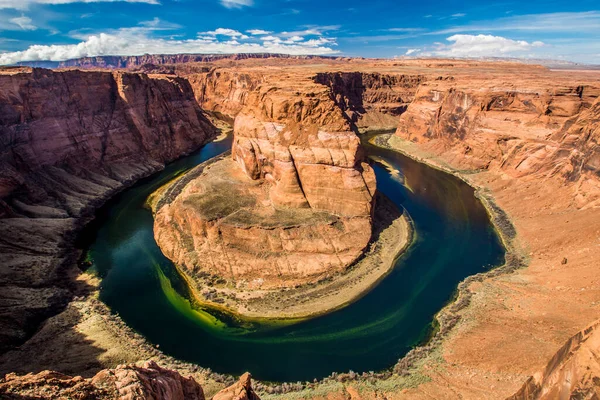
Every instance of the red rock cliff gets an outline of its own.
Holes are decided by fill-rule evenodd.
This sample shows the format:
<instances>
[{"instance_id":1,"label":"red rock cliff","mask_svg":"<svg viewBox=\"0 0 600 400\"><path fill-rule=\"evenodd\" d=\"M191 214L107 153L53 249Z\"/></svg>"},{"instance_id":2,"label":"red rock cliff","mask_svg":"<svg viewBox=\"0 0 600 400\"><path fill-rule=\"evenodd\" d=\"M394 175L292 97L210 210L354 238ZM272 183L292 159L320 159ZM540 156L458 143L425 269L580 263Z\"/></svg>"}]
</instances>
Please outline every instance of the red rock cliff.
<instances>
[{"instance_id":1,"label":"red rock cliff","mask_svg":"<svg viewBox=\"0 0 600 400\"><path fill-rule=\"evenodd\" d=\"M514 177L529 176L562 176L566 181L575 182L573 186L574 194L580 207L600 202L600 186L598 182L598 171L600 155L598 148L598 123L600 116L600 106L598 102L600 88L594 86L554 84L532 80L509 82L499 79L490 79L486 81L448 78L424 83L418 90L415 99L400 118L396 134L403 139L422 144L430 151L441 154L464 168L499 168Z\"/></svg>"},{"instance_id":2,"label":"red rock cliff","mask_svg":"<svg viewBox=\"0 0 600 400\"><path fill-rule=\"evenodd\" d=\"M44 371L37 374L31 374L20 376L13 374L9 374L0 379L0 396L4 399L21 399L25 398L48 399L67 399L138 400L204 400L205 396L202 386L192 377L184 377L175 371L160 367L154 361L148 361L141 367L134 365L120 365L115 368L102 370L92 378L86 379L80 376L73 377L52 371ZM246 373L233 385L224 389L216 394L212 399L219 400L261 400L252 388L250 375Z\"/></svg>"},{"instance_id":3,"label":"red rock cliff","mask_svg":"<svg viewBox=\"0 0 600 400\"><path fill-rule=\"evenodd\" d=\"M78 218L89 216L93 208L125 185L162 168L165 163L194 150L207 141L215 132L195 100L191 87L185 79L169 77L152 77L142 74L95 72L11 69L0 72L0 254L2 261L0 276L0 352L23 341L44 317L53 313L69 299L68 277L76 268L68 252L73 233L82 222Z\"/></svg>"}]
</instances>

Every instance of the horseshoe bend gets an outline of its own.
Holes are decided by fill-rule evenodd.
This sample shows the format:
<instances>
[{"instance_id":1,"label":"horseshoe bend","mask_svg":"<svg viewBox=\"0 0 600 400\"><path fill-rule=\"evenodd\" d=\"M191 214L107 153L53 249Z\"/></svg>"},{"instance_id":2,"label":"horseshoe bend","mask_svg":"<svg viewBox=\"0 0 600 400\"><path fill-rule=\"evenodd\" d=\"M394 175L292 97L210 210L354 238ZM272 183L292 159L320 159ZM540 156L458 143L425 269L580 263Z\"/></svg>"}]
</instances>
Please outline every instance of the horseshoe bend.
<instances>
[{"instance_id":1,"label":"horseshoe bend","mask_svg":"<svg viewBox=\"0 0 600 400\"><path fill-rule=\"evenodd\" d=\"M600 72L592 68L560 69L505 60L335 58L246 54L242 56L184 56L95 57L66 62L57 68L3 67L0 71L0 260L0 398L68 398L423 398L522 399L591 396L598 391L597 283L600 188L598 154Z\"/></svg>"}]
</instances>

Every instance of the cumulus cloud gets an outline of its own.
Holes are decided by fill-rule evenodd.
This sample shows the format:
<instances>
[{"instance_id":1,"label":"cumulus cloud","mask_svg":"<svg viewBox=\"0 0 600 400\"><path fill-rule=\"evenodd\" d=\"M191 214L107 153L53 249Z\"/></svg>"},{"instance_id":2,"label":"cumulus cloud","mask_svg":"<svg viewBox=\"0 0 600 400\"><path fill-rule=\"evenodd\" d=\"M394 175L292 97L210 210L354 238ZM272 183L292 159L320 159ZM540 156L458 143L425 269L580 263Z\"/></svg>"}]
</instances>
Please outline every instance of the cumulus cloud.
<instances>
[{"instance_id":1,"label":"cumulus cloud","mask_svg":"<svg viewBox=\"0 0 600 400\"><path fill-rule=\"evenodd\" d=\"M236 30L231 29L227 28L218 28L214 31L200 32L199 35L216 36L220 35L223 36L227 36L232 38L236 38L247 39L250 37Z\"/></svg>"},{"instance_id":2,"label":"cumulus cloud","mask_svg":"<svg viewBox=\"0 0 600 400\"><path fill-rule=\"evenodd\" d=\"M44 60L59 61L83 57L107 55L132 55L155 54L192 53L280 53L298 55L332 55L339 52L332 48L337 45L335 39L321 36L303 37L289 37L281 33L271 35L271 37L250 37L232 29L220 28L208 33L203 33L193 39L174 39L154 36L154 31L145 26L139 26L130 28L124 28L113 32L93 34L76 44L60 45L34 45L22 51L0 53L0 65L8 65L23 61L39 61Z\"/></svg>"},{"instance_id":3,"label":"cumulus cloud","mask_svg":"<svg viewBox=\"0 0 600 400\"><path fill-rule=\"evenodd\" d=\"M37 4L44 5L55 5L77 3L86 3L109 2L120 2L137 3L156 4L160 4L158 0L0 0L0 9L15 9L24 10L29 8L29 6Z\"/></svg>"},{"instance_id":4,"label":"cumulus cloud","mask_svg":"<svg viewBox=\"0 0 600 400\"><path fill-rule=\"evenodd\" d=\"M270 31L268 31L260 29L250 29L252 30L247 30L246 32L252 35L268 35L274 32Z\"/></svg>"},{"instance_id":5,"label":"cumulus cloud","mask_svg":"<svg viewBox=\"0 0 600 400\"><path fill-rule=\"evenodd\" d=\"M420 49L416 48L412 48L414 49L408 49L405 54L406 55L408 56L412 54L416 53L420 51Z\"/></svg>"},{"instance_id":6,"label":"cumulus cloud","mask_svg":"<svg viewBox=\"0 0 600 400\"><path fill-rule=\"evenodd\" d=\"M252 6L253 4L253 0L220 0L221 4L225 7L228 8L241 8L247 6Z\"/></svg>"},{"instance_id":7,"label":"cumulus cloud","mask_svg":"<svg viewBox=\"0 0 600 400\"><path fill-rule=\"evenodd\" d=\"M518 56L544 46L544 43L540 41L529 42L522 40L514 40L500 36L486 35L481 34L477 35L458 34L448 37L446 40L452 44L444 44L438 43L431 49L419 53L419 55L426 56L457 57L486 57L509 56ZM415 50L409 54L417 53Z\"/></svg>"},{"instance_id":8,"label":"cumulus cloud","mask_svg":"<svg viewBox=\"0 0 600 400\"><path fill-rule=\"evenodd\" d=\"M24 30L36 30L37 28L38 27L33 24L32 19L26 16L23 15L19 17L11 18L9 21Z\"/></svg>"}]
</instances>

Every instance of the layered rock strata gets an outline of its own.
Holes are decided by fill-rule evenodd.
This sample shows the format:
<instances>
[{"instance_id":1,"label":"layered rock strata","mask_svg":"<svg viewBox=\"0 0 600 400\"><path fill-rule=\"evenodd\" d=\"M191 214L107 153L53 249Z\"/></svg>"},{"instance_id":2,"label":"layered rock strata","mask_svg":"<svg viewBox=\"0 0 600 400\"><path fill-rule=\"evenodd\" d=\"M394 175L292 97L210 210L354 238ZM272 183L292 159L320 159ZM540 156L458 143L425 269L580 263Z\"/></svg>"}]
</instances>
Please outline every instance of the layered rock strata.
<instances>
[{"instance_id":1,"label":"layered rock strata","mask_svg":"<svg viewBox=\"0 0 600 400\"><path fill-rule=\"evenodd\" d=\"M113 369L100 370L94 377L86 379L80 376L73 377L52 371L44 371L37 374L30 374L21 376L14 374L9 374L0 380L0 396L4 399L59 399L138 400L202 400L206 399L202 386L192 377L185 377L174 371L162 368L152 361L147 361L141 367L131 364L118 366ZM250 375L246 373L233 385L217 393L212 399L219 400L261 400L252 388Z\"/></svg>"},{"instance_id":2,"label":"layered rock strata","mask_svg":"<svg viewBox=\"0 0 600 400\"><path fill-rule=\"evenodd\" d=\"M78 272L75 262L77 256L72 250L73 235L98 205L123 187L162 168L164 164L196 149L215 134L215 129L202 112L187 81L176 77L153 77L142 74L70 71L59 72L37 69L7 69L0 73L0 258L0 352L23 342L44 318L57 312L73 295L74 278Z\"/></svg>"},{"instance_id":3,"label":"layered rock strata","mask_svg":"<svg viewBox=\"0 0 600 400\"><path fill-rule=\"evenodd\" d=\"M421 83L425 81L426 77L422 75L390 74L359 72L338 72L336 73L320 73L315 76L315 82L328 86L331 91L331 96L349 119L360 128L379 129L395 128L398 123L398 118L414 99L417 89Z\"/></svg>"},{"instance_id":4,"label":"layered rock strata","mask_svg":"<svg viewBox=\"0 0 600 400\"><path fill-rule=\"evenodd\" d=\"M202 176L188 185L174 201L157 211L155 222L155 236L164 253L177 264L195 273L202 272L218 275L234 282L244 282L264 287L296 285L316 281L341 271L360 256L370 239L375 181L373 170L364 159L359 139L352 131L352 125L332 100L328 88L308 81L302 82L278 81L278 86L266 84L256 86L253 91L247 91L245 104L235 117L232 161L223 161L207 169Z\"/></svg>"},{"instance_id":5,"label":"layered rock strata","mask_svg":"<svg viewBox=\"0 0 600 400\"><path fill-rule=\"evenodd\" d=\"M598 358L598 351L600 347L600 321L593 324L570 338L551 359L543 370L538 372L528 379L521 389L506 400L529 400L572 399L576 398L585 399L600 398L600 362Z\"/></svg>"},{"instance_id":6,"label":"layered rock strata","mask_svg":"<svg viewBox=\"0 0 600 400\"><path fill-rule=\"evenodd\" d=\"M546 82L529 82L518 85L495 80L467 82L452 78L432 81L423 84L416 93L416 97L399 120L396 135L411 142L424 144L426 148L436 153L442 152L463 168L485 169L500 168L514 177L534 176L541 177L559 176L568 181L577 183L573 186L578 207L600 203L600 186L598 182L600 167L599 136L600 104L598 99L600 88L586 85L550 85Z\"/></svg>"}]
</instances>

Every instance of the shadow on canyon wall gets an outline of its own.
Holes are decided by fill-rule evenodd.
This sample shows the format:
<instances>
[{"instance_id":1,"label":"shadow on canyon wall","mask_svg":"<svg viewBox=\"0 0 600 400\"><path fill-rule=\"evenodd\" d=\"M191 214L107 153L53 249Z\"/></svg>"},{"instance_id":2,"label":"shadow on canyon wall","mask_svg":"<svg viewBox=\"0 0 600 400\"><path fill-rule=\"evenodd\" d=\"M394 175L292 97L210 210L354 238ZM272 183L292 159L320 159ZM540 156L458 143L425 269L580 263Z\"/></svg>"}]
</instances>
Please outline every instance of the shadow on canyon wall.
<instances>
[{"instance_id":1,"label":"shadow on canyon wall","mask_svg":"<svg viewBox=\"0 0 600 400\"><path fill-rule=\"evenodd\" d=\"M98 72L0 69L0 371L36 371L47 368L79 374L98 369L97 356L102 352L73 327L85 322L90 310L84 305L74 306L71 300L86 297L96 288L82 279L77 263L79 255L73 245L79 231L93 216L95 210L119 191L163 168L165 164L196 150L217 133L217 129L207 118L195 99L191 85L186 79L166 76L157 77L125 72ZM53 365L58 358L73 361L61 366ZM32 342L49 353L36 354Z\"/></svg>"}]
</instances>

